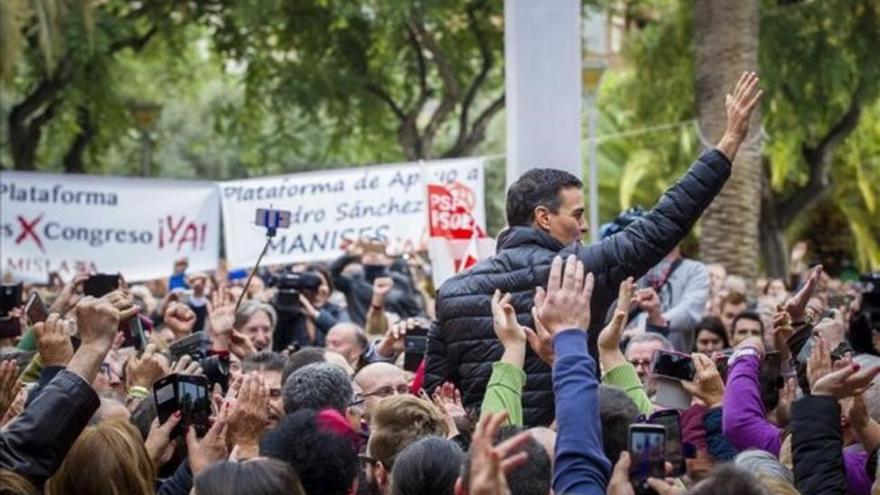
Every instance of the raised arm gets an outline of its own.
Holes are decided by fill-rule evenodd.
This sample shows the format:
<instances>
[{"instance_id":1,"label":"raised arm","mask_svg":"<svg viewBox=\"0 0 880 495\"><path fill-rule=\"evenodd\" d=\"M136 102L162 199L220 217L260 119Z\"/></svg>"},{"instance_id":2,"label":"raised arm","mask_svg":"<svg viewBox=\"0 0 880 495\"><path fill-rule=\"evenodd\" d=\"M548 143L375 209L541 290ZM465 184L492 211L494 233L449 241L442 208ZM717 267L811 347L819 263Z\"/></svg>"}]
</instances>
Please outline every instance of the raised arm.
<instances>
[{"instance_id":1,"label":"raised arm","mask_svg":"<svg viewBox=\"0 0 880 495\"><path fill-rule=\"evenodd\" d=\"M590 315L590 300L594 283L593 274L585 275L585 266L573 256L568 256L563 273L561 257L553 260L546 293L539 287L535 298L538 320L553 337L556 358L553 367L553 377L558 435L555 450L553 486L555 493L604 494L610 476L611 466L603 451L602 433L598 404L598 382L595 363L588 353L586 331L589 327Z\"/></svg>"},{"instance_id":2,"label":"raised arm","mask_svg":"<svg viewBox=\"0 0 880 495\"><path fill-rule=\"evenodd\" d=\"M759 338L753 337L741 343L732 357L733 362L730 366L723 401L723 428L724 434L735 448L741 451L754 447L778 456L781 445L781 430L767 419L760 393L759 377L760 365L764 350L763 344Z\"/></svg>"},{"instance_id":3,"label":"raised arm","mask_svg":"<svg viewBox=\"0 0 880 495\"><path fill-rule=\"evenodd\" d=\"M762 93L757 87L758 79L754 73L744 73L726 102L728 124L724 135L715 148L702 154L677 183L667 190L651 211L642 219L632 223L623 231L597 244L575 248L578 258L593 270L600 269L607 272L606 283L613 287L629 276L639 278L660 261L684 238L709 204L720 191L730 174L732 162L740 145L748 134L749 119Z\"/></svg>"}]
</instances>

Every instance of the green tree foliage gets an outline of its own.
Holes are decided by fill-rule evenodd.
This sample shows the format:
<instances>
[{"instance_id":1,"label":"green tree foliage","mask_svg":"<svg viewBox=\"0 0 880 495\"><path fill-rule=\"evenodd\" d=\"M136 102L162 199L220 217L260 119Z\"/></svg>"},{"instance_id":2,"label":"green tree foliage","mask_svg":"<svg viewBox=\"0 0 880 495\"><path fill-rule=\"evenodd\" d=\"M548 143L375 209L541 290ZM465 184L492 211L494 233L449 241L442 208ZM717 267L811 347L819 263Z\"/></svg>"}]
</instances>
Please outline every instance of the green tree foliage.
<instances>
[{"instance_id":1,"label":"green tree foliage","mask_svg":"<svg viewBox=\"0 0 880 495\"><path fill-rule=\"evenodd\" d=\"M763 131L766 136L764 201L762 205L762 239L768 271L778 273L786 268L786 234L798 234L793 222L826 195L834 201L852 228L856 256L861 268L878 267L880 230L876 202L878 173L876 111L880 81L880 57L875 56L880 45L880 5L870 0L810 2L780 2L768 0L762 2L759 72L765 89ZM628 68L608 80L600 99L604 114L602 131L613 134L630 129L684 123L642 134L605 140L599 147L606 195L619 183L617 207L627 206L632 202L651 205L657 194L685 169L694 156L694 144L700 145L700 134L690 122L694 117L694 63L691 2L633 2L629 4L650 4L655 15L627 33L625 53Z\"/></svg>"}]
</instances>

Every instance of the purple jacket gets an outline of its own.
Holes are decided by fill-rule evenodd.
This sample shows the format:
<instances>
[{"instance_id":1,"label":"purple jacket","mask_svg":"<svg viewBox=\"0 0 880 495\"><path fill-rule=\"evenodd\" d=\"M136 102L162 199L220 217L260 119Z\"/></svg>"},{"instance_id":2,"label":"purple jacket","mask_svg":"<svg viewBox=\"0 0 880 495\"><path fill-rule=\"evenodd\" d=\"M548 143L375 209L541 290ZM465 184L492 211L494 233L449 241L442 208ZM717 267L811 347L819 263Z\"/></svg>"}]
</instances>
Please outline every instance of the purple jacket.
<instances>
[{"instance_id":1,"label":"purple jacket","mask_svg":"<svg viewBox=\"0 0 880 495\"><path fill-rule=\"evenodd\" d=\"M723 402L723 432L734 447L740 451L752 448L764 450L778 457L782 442L782 430L767 419L760 393L759 379L760 361L756 356L742 356L736 360L729 369ZM853 452L844 448L843 454L846 471L848 493L852 495L870 495L871 483L865 469L868 455L863 452Z\"/></svg>"}]
</instances>

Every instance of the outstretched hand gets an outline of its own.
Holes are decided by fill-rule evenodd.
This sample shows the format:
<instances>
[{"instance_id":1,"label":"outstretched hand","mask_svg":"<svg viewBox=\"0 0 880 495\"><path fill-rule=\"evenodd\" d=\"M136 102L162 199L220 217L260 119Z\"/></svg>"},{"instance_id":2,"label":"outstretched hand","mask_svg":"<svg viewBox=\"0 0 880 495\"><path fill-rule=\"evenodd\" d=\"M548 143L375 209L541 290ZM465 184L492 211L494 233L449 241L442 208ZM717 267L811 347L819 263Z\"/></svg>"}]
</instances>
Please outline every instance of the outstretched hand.
<instances>
[{"instance_id":1,"label":"outstretched hand","mask_svg":"<svg viewBox=\"0 0 880 495\"><path fill-rule=\"evenodd\" d=\"M756 73L747 71L742 74L734 89L732 94L727 94L725 98L725 106L727 117L727 129L717 147L731 162L734 158L740 144L744 141L748 134L750 118L763 92L758 87L759 79Z\"/></svg>"},{"instance_id":2,"label":"outstretched hand","mask_svg":"<svg viewBox=\"0 0 880 495\"><path fill-rule=\"evenodd\" d=\"M806 307L809 301L812 297L823 269L822 265L817 265L810 272L802 288L793 296L786 301L784 305L785 311L789 314L792 321L792 325L799 326L805 322L806 311Z\"/></svg>"},{"instance_id":3,"label":"outstretched hand","mask_svg":"<svg viewBox=\"0 0 880 495\"><path fill-rule=\"evenodd\" d=\"M558 256L554 258L551 268L546 291L539 287L535 299L535 306L537 310L537 318L550 334L554 336L563 331L571 329L579 329L584 332L588 330L590 322L590 305L594 282L593 273L586 273L585 265L572 254L564 261L564 269L562 258Z\"/></svg>"}]
</instances>

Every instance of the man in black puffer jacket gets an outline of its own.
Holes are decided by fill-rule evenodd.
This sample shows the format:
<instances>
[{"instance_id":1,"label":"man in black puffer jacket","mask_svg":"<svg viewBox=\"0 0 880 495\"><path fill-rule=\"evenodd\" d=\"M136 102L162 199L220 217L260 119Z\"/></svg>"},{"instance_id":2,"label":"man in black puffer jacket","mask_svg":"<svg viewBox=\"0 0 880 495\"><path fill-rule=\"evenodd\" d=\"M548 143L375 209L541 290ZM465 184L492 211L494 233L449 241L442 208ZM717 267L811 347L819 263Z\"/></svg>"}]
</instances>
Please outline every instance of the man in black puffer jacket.
<instances>
[{"instance_id":1,"label":"man in black puffer jacket","mask_svg":"<svg viewBox=\"0 0 880 495\"><path fill-rule=\"evenodd\" d=\"M603 315L616 297L620 282L630 276L638 279L667 255L685 236L730 176L731 161L748 133L748 119L760 96L755 73L745 73L726 102L728 121L727 130L716 148L703 154L645 217L627 227L624 231L597 244L582 246L579 241L589 228L583 218L584 208L581 180L566 172L549 169L532 169L511 185L507 195L507 220L510 227L499 236L496 255L449 279L439 288L437 300L437 320L429 333L425 373L425 389L430 392L448 379L461 390L465 407L479 407L494 363L501 357L502 349L495 336L491 311L491 296L496 289L512 294L512 303L522 324L532 326L531 310L536 286L546 286L553 257L575 254L596 277L592 300L592 315ZM523 366L527 376L523 394L524 424L531 426L550 424L554 418L554 403L550 368L530 351ZM596 338L603 324L602 318L593 318L588 333L590 352L596 354Z\"/></svg>"}]
</instances>

